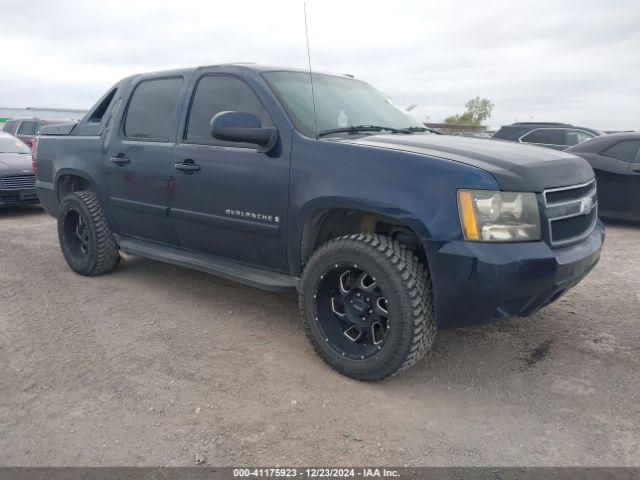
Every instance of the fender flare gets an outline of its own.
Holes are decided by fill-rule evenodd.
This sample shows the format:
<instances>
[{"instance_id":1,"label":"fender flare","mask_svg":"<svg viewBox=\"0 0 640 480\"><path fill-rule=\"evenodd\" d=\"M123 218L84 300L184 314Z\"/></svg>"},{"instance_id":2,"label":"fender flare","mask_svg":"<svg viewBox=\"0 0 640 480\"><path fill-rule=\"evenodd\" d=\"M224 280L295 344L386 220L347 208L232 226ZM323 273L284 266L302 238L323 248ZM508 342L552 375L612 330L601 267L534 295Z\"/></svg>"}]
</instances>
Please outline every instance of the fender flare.
<instances>
[{"instance_id":1,"label":"fender flare","mask_svg":"<svg viewBox=\"0 0 640 480\"><path fill-rule=\"evenodd\" d=\"M305 244L318 233L318 229L326 215L332 211L339 210L350 210L359 211L389 218L408 228L423 242L431 238L431 233L425 224L414 214L379 200L369 201L339 197L324 197L311 200L300 209L296 221L289 223L288 235L291 240L288 244L290 269L297 277L302 271L303 253L305 249L312 248Z\"/></svg>"},{"instance_id":2,"label":"fender flare","mask_svg":"<svg viewBox=\"0 0 640 480\"><path fill-rule=\"evenodd\" d=\"M56 192L59 195L58 191L59 187L60 178L66 175L70 175L82 178L88 182L93 190L99 195L99 191L96 187L96 183L94 181L86 172L77 170L72 168L64 168L57 171L55 175L53 184Z\"/></svg>"}]
</instances>

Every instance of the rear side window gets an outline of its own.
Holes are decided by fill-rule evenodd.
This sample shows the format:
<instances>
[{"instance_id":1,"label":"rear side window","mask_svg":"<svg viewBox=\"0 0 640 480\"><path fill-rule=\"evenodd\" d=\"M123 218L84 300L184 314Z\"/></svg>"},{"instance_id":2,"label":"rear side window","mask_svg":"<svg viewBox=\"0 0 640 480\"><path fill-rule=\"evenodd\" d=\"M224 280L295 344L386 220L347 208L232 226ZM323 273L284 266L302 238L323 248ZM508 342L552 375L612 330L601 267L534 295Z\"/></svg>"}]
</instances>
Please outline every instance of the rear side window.
<instances>
[{"instance_id":1,"label":"rear side window","mask_svg":"<svg viewBox=\"0 0 640 480\"><path fill-rule=\"evenodd\" d=\"M521 139L522 142L552 145L564 145L565 136L565 132L563 129L545 128L541 128L532 131L525 135Z\"/></svg>"},{"instance_id":2,"label":"rear side window","mask_svg":"<svg viewBox=\"0 0 640 480\"><path fill-rule=\"evenodd\" d=\"M3 131L5 132L9 132L11 133L13 128L15 127L16 122L14 121L7 121L3 127Z\"/></svg>"},{"instance_id":3,"label":"rear side window","mask_svg":"<svg viewBox=\"0 0 640 480\"><path fill-rule=\"evenodd\" d=\"M117 90L115 88L110 92L109 92L91 114L90 119L89 117L88 122L93 123L100 123L112 101L114 97Z\"/></svg>"},{"instance_id":4,"label":"rear side window","mask_svg":"<svg viewBox=\"0 0 640 480\"><path fill-rule=\"evenodd\" d=\"M195 143L238 146L242 147L255 148L255 145L219 141L211 137L209 124L213 116L222 111L235 111L255 114L261 121L263 126L272 126L272 122L260 100L244 81L235 77L219 75L201 77L197 85L190 110L185 139L189 142Z\"/></svg>"},{"instance_id":5,"label":"rear side window","mask_svg":"<svg viewBox=\"0 0 640 480\"><path fill-rule=\"evenodd\" d=\"M33 121L23 121L20 125L18 129L17 134L24 135L34 135L36 132L37 126L37 122Z\"/></svg>"},{"instance_id":6,"label":"rear side window","mask_svg":"<svg viewBox=\"0 0 640 480\"><path fill-rule=\"evenodd\" d=\"M148 80L141 82L134 90L127 112L124 124L124 133L126 137L143 140L168 141L171 135L171 129L175 116L183 81L181 77Z\"/></svg>"},{"instance_id":7,"label":"rear side window","mask_svg":"<svg viewBox=\"0 0 640 480\"><path fill-rule=\"evenodd\" d=\"M625 140L619 142L604 150L601 155L603 155L629 162L640 162L640 140Z\"/></svg>"},{"instance_id":8,"label":"rear side window","mask_svg":"<svg viewBox=\"0 0 640 480\"><path fill-rule=\"evenodd\" d=\"M566 135L566 142L565 144L569 146L573 146L590 139L595 136L585 131L579 130L567 130Z\"/></svg>"}]
</instances>

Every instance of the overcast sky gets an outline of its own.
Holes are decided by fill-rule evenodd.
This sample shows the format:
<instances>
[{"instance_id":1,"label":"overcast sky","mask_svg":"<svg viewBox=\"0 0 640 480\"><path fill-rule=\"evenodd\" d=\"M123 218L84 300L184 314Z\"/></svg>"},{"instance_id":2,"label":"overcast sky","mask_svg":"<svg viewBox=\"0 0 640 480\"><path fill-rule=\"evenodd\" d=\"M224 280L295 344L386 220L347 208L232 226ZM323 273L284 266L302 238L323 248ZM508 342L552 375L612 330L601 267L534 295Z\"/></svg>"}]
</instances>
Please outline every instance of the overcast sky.
<instances>
[{"instance_id":1,"label":"overcast sky","mask_svg":"<svg viewBox=\"0 0 640 480\"><path fill-rule=\"evenodd\" d=\"M477 95L489 98L496 105L489 123L495 127L518 120L561 121L602 129L640 129L640 0L519 1L359 1L307 0L307 9L313 70L352 74L370 82L394 98L401 105L419 104L413 112L420 120L440 121L450 114L461 113L467 100ZM128 74L153 70L236 61L247 61L305 68L307 63L302 0L276 1L169 1L46 1L0 0L0 107L90 107L109 86Z\"/></svg>"}]
</instances>

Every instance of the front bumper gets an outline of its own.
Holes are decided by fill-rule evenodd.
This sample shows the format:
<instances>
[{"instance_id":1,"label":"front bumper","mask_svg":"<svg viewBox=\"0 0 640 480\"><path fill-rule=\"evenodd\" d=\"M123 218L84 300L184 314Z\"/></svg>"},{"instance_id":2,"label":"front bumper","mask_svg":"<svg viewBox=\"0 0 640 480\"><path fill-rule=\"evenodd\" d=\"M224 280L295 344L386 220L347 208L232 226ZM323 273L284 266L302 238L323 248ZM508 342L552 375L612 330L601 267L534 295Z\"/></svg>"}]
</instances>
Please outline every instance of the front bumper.
<instances>
[{"instance_id":1,"label":"front bumper","mask_svg":"<svg viewBox=\"0 0 640 480\"><path fill-rule=\"evenodd\" d=\"M429 262L433 285L436 318L439 328L446 328L486 323L514 316L528 316L559 298L569 289L581 281L598 262L605 235L604 225L598 220L593 232L581 242L567 247L553 249L545 242L491 244L457 241L431 246Z\"/></svg>"},{"instance_id":2,"label":"front bumper","mask_svg":"<svg viewBox=\"0 0 640 480\"><path fill-rule=\"evenodd\" d=\"M40 201L36 193L35 187L30 189L10 190L0 190L0 207L6 207L28 205L36 204Z\"/></svg>"}]
</instances>

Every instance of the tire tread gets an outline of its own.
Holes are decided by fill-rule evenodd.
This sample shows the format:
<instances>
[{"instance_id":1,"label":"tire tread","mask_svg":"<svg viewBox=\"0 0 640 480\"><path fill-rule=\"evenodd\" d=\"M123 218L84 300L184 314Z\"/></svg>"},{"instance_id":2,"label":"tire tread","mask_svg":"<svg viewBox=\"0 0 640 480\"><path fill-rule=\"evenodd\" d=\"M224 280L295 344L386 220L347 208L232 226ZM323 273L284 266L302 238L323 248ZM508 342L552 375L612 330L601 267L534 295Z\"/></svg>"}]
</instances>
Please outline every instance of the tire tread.
<instances>
[{"instance_id":1,"label":"tire tread","mask_svg":"<svg viewBox=\"0 0 640 480\"><path fill-rule=\"evenodd\" d=\"M436 326L433 308L432 289L429 273L418 257L404 245L397 241L379 234L370 234L359 233L344 236L328 241L317 249L310 260L309 264L317 257L324 257L334 251L347 247L367 249L386 259L404 285L404 293L409 301L413 335L405 357L398 368L381 376L358 377L359 380L370 381L382 380L396 375L410 368L424 358L427 352L431 350L436 334ZM305 333L317 354L326 362L337 370L349 376L353 376L331 360L317 342L310 329L308 315L304 307L305 303L304 292L301 287L300 294L300 308L303 319L303 326ZM304 276L309 269L305 269L301 284L308 280Z\"/></svg>"}]
</instances>

